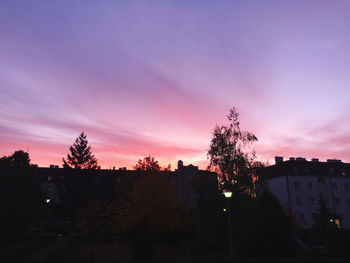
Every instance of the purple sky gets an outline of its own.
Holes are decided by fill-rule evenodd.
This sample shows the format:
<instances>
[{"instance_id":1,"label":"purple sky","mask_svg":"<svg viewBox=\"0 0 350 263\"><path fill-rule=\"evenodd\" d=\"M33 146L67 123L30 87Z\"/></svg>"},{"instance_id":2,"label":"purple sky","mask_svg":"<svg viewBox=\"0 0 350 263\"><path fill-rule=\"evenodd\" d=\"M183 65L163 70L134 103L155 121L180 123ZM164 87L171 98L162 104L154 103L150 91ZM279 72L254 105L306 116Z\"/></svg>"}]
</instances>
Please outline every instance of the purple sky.
<instances>
[{"instance_id":1,"label":"purple sky","mask_svg":"<svg viewBox=\"0 0 350 263\"><path fill-rule=\"evenodd\" d=\"M0 155L8 155L19 149L28 150L33 162L43 166L62 163L61 159L68 153L68 148L83 129L86 133L99 163L105 168L126 166L130 168L139 159L151 153L163 166L181 159L205 169L207 151L215 124L224 124L229 108L235 106L240 112L241 128L254 132L260 141L254 146L260 160L273 162L274 155L341 159L350 163L350 1L166 1L46 1L28 1L3 0L0 4Z\"/></svg>"}]
</instances>

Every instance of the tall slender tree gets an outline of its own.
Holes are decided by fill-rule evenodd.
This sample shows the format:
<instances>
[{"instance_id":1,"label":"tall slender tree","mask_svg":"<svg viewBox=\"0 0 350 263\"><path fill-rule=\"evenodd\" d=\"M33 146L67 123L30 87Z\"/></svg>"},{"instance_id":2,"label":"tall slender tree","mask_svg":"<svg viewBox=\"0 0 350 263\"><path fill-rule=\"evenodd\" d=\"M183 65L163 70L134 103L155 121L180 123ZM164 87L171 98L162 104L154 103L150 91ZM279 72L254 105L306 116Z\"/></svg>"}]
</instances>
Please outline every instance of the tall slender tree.
<instances>
[{"instance_id":1,"label":"tall slender tree","mask_svg":"<svg viewBox=\"0 0 350 263\"><path fill-rule=\"evenodd\" d=\"M91 146L88 146L88 142L86 134L85 135L83 131L79 136L75 141L75 142L70 148L70 154L67 155L67 159L66 161L63 157L63 163L64 167L68 167L78 169L96 169L97 167L97 160L94 155L93 155L91 150Z\"/></svg>"},{"instance_id":2,"label":"tall slender tree","mask_svg":"<svg viewBox=\"0 0 350 263\"><path fill-rule=\"evenodd\" d=\"M251 188L253 180L254 171L257 165L255 158L255 152L249 148L253 142L257 141L257 137L252 133L246 131L242 131L240 127L240 122L238 121L239 113L234 107L229 112L228 117L229 125L225 126L225 125L220 126L218 125L214 128L213 135L207 155L210 162L209 167L217 172L219 176L219 182L222 187L226 187L230 185L241 186L237 189L244 191L244 192L252 190Z\"/></svg>"}]
</instances>

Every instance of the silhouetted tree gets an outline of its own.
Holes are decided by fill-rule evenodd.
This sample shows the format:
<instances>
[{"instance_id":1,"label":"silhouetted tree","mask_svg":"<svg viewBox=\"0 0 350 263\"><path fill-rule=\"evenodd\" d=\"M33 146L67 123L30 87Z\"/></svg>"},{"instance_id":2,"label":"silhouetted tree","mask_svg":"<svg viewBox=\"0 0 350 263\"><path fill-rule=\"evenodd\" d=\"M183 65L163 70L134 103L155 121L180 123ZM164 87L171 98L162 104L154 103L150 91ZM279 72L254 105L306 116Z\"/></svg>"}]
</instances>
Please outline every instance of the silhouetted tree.
<instances>
[{"instance_id":1,"label":"silhouetted tree","mask_svg":"<svg viewBox=\"0 0 350 263\"><path fill-rule=\"evenodd\" d=\"M312 227L315 239L316 239L318 244L324 246L328 248L332 248L335 243L333 239L334 238L334 234L336 234L337 228L334 219L336 217L328 208L322 192L320 192L319 199L319 207L316 214L315 213L314 220L315 224Z\"/></svg>"},{"instance_id":2,"label":"silhouetted tree","mask_svg":"<svg viewBox=\"0 0 350 263\"><path fill-rule=\"evenodd\" d=\"M158 161L155 160L154 157L150 156L145 157L143 160L139 159L138 163L134 166L132 167L136 170L146 171L148 172L153 171L151 172L157 171L161 171L161 168L158 162Z\"/></svg>"},{"instance_id":3,"label":"silhouetted tree","mask_svg":"<svg viewBox=\"0 0 350 263\"><path fill-rule=\"evenodd\" d=\"M29 155L28 153L23 151L24 150L18 150L20 151L15 151L12 155L7 157L5 156L0 159L0 164L11 167L16 168L28 168L30 165L30 160Z\"/></svg>"},{"instance_id":4,"label":"silhouetted tree","mask_svg":"<svg viewBox=\"0 0 350 263\"><path fill-rule=\"evenodd\" d=\"M95 200L91 200L86 208L81 210L78 216L78 221L77 226L79 231L85 239L89 244L96 244L107 243L112 241L115 226L118 222L117 213L115 206L105 201L96 199Z\"/></svg>"},{"instance_id":5,"label":"silhouetted tree","mask_svg":"<svg viewBox=\"0 0 350 263\"><path fill-rule=\"evenodd\" d=\"M94 156L91 151L91 146L88 146L88 143L87 136L82 132L75 142L70 148L70 154L67 155L67 161L63 158L64 167L69 167L77 169L97 169L97 160Z\"/></svg>"},{"instance_id":6,"label":"silhouetted tree","mask_svg":"<svg viewBox=\"0 0 350 263\"><path fill-rule=\"evenodd\" d=\"M0 223L0 246L5 245L9 245L13 242L21 241L30 235L32 227L38 227L43 220L46 213L47 204L45 202L46 195L42 190L40 182L40 179L35 172L35 167L30 164L29 154L23 151L17 151L10 156L0 158Z\"/></svg>"},{"instance_id":7,"label":"silhouetted tree","mask_svg":"<svg viewBox=\"0 0 350 263\"><path fill-rule=\"evenodd\" d=\"M227 237L225 233L227 229L227 220L225 212L223 210L225 207L225 201L223 196L217 185L215 178L203 175L195 179L192 183L197 202L191 214L191 218L196 234L196 239L199 250L217 248L221 247L227 241Z\"/></svg>"},{"instance_id":8,"label":"silhouetted tree","mask_svg":"<svg viewBox=\"0 0 350 263\"><path fill-rule=\"evenodd\" d=\"M225 187L228 185L236 185L237 191L245 192L245 193L253 191L253 178L257 164L255 161L255 151L248 150L253 142L257 141L257 137L253 134L245 131L241 131L238 119L239 115L238 111L233 107L229 112L227 117L230 122L228 126L217 126L214 128L213 135L207 155L210 162L209 168L214 170L218 173L220 185Z\"/></svg>"},{"instance_id":9,"label":"silhouetted tree","mask_svg":"<svg viewBox=\"0 0 350 263\"><path fill-rule=\"evenodd\" d=\"M314 221L315 223L314 227L322 228L326 228L331 226L331 222L330 220L334 217L329 210L323 196L322 192L320 192L319 197L319 203L318 201L319 207L316 214L315 215Z\"/></svg>"},{"instance_id":10,"label":"silhouetted tree","mask_svg":"<svg viewBox=\"0 0 350 263\"><path fill-rule=\"evenodd\" d=\"M129 200L123 205L123 211L125 211L125 220L129 226L129 229L147 219L152 233L156 234L173 232L181 228L184 223L181 217L181 212L184 207L177 194L175 183L168 177L156 173L149 176L142 176L135 180L134 184L132 186L132 190L128 195Z\"/></svg>"},{"instance_id":11,"label":"silhouetted tree","mask_svg":"<svg viewBox=\"0 0 350 263\"><path fill-rule=\"evenodd\" d=\"M278 257L276 258L290 257L294 256L296 251L296 246L293 225L290 219L286 214L279 201L270 191L266 190L257 197L256 222L254 234L255 234L255 252L257 257Z\"/></svg>"}]
</instances>

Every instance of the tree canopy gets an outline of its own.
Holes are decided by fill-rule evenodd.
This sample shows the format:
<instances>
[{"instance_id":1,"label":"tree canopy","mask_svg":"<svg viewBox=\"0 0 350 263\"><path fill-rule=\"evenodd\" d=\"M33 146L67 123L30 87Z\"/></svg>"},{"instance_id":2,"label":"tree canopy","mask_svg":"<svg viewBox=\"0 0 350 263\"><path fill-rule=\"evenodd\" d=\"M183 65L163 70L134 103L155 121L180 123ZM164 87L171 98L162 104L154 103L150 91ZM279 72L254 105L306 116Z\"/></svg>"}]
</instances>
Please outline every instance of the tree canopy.
<instances>
[{"instance_id":1,"label":"tree canopy","mask_svg":"<svg viewBox=\"0 0 350 263\"><path fill-rule=\"evenodd\" d=\"M161 171L161 168L158 162L158 161L155 160L155 158L149 155L150 156L145 157L143 160L139 159L137 164L134 166L132 167L136 170L146 171L148 172L153 171Z\"/></svg>"},{"instance_id":2,"label":"tree canopy","mask_svg":"<svg viewBox=\"0 0 350 263\"><path fill-rule=\"evenodd\" d=\"M129 200L124 205L123 211L127 211L125 215L126 222L132 227L140 223L144 220L147 219L150 225L151 231L154 233L165 233L175 231L181 228L184 223L180 216L183 206L176 192L176 187L174 182L168 177L156 173L149 176L142 176L133 182L133 189L128 195Z\"/></svg>"},{"instance_id":3,"label":"tree canopy","mask_svg":"<svg viewBox=\"0 0 350 263\"><path fill-rule=\"evenodd\" d=\"M27 238L30 234L33 227L37 227L43 222L46 211L46 205L45 200L47 196L42 189L40 179L36 173L36 170L34 166L30 164L29 154L21 150L15 152L10 156L5 156L0 159L0 222L2 222L0 225L0 247L9 245L13 242L19 242Z\"/></svg>"},{"instance_id":4,"label":"tree canopy","mask_svg":"<svg viewBox=\"0 0 350 263\"><path fill-rule=\"evenodd\" d=\"M63 159L64 167L69 167L77 169L96 169L97 167L97 160L94 155L93 155L91 150L91 146L88 146L88 142L87 137L83 131L79 136L75 141L75 142L70 148L70 154L67 155L67 160Z\"/></svg>"},{"instance_id":5,"label":"tree canopy","mask_svg":"<svg viewBox=\"0 0 350 263\"><path fill-rule=\"evenodd\" d=\"M219 176L219 182L221 186L237 184L243 186L247 186L251 185L255 169L257 165L256 158L254 150L250 149L252 144L257 141L257 137L253 133L241 130L239 120L238 122L239 115L238 111L233 107L229 112L228 117L229 125L218 125L214 128L213 135L207 155L210 162L209 167L217 172Z\"/></svg>"},{"instance_id":6,"label":"tree canopy","mask_svg":"<svg viewBox=\"0 0 350 263\"><path fill-rule=\"evenodd\" d=\"M19 151L15 151L11 156L5 156L1 158L0 159L0 164L3 165L15 168L26 168L30 167L30 161L29 155L28 153L23 151L24 150L17 150Z\"/></svg>"}]
</instances>

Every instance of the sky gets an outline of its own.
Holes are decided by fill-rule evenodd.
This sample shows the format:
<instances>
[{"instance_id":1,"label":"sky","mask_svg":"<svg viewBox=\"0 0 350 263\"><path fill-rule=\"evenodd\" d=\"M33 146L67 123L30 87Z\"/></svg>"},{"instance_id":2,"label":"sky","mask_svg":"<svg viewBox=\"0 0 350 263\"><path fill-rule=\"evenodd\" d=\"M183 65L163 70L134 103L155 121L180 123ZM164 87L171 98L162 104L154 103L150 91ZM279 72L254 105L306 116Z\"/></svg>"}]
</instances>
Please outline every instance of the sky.
<instances>
[{"instance_id":1,"label":"sky","mask_svg":"<svg viewBox=\"0 0 350 263\"><path fill-rule=\"evenodd\" d=\"M0 156L9 155L20 149L29 152L32 162L40 166L61 165L75 139L83 131L87 134L90 145L102 168L121 167L130 168L146 155L153 155L163 167L170 163L174 169L179 159L205 169L208 163L206 154L215 124L226 125L229 108L236 107L240 113L241 128L255 134L259 140L254 146L259 160L273 164L274 156L316 158L322 161L333 157L350 163L350 1L240 1L236 0L166 1L94 1L1 0L0 5Z\"/></svg>"}]
</instances>

